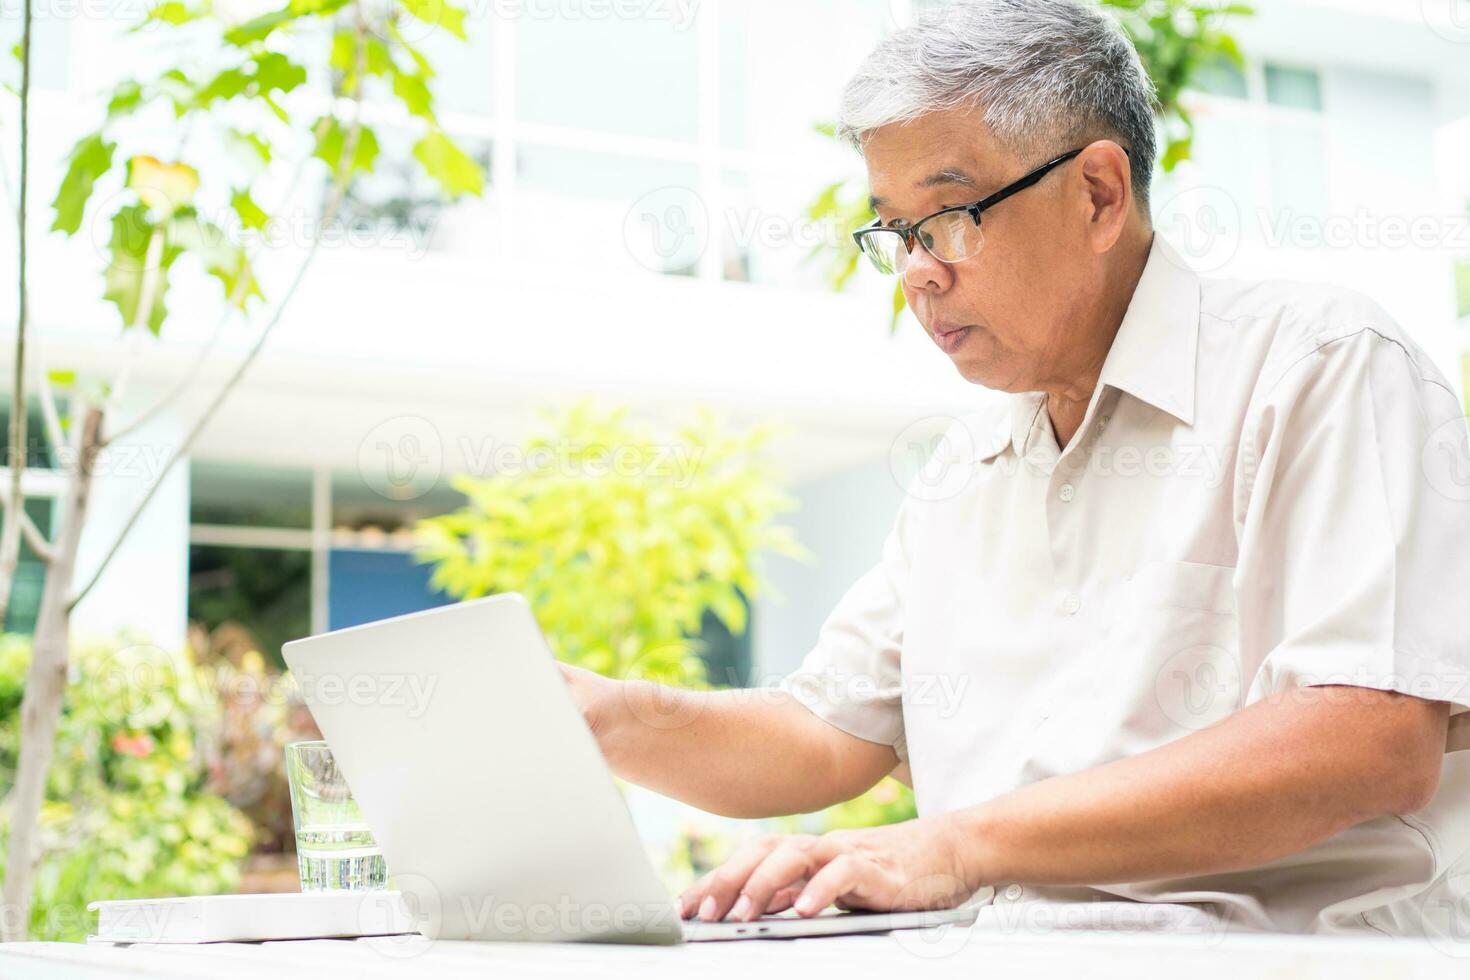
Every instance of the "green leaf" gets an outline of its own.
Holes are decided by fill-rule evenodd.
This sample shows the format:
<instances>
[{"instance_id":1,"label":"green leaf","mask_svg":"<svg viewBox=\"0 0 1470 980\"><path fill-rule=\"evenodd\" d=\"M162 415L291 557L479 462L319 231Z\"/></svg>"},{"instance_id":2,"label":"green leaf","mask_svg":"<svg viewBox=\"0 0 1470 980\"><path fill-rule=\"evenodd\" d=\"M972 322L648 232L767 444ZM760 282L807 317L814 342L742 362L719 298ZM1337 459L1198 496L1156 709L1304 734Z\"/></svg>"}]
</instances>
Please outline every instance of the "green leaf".
<instances>
[{"instance_id":1,"label":"green leaf","mask_svg":"<svg viewBox=\"0 0 1470 980\"><path fill-rule=\"evenodd\" d=\"M200 108L206 108L216 101L229 100L245 92L250 84L252 78L239 68L229 68L218 73L195 94L193 104Z\"/></svg>"},{"instance_id":2,"label":"green leaf","mask_svg":"<svg viewBox=\"0 0 1470 980\"><path fill-rule=\"evenodd\" d=\"M51 383L60 387L68 387L76 382L77 374L75 370L54 369L47 372L47 378Z\"/></svg>"},{"instance_id":3,"label":"green leaf","mask_svg":"<svg viewBox=\"0 0 1470 980\"><path fill-rule=\"evenodd\" d=\"M72 235L78 231L88 202L98 179L111 169L115 144L105 141L100 131L82 137L73 148L67 170L52 206L57 215L50 229Z\"/></svg>"},{"instance_id":4,"label":"green leaf","mask_svg":"<svg viewBox=\"0 0 1470 980\"><path fill-rule=\"evenodd\" d=\"M289 8L296 16L311 15L321 15L334 12L346 6L349 0L291 0Z\"/></svg>"},{"instance_id":5,"label":"green leaf","mask_svg":"<svg viewBox=\"0 0 1470 980\"><path fill-rule=\"evenodd\" d=\"M1192 136L1185 136L1170 140L1160 161L1161 168L1166 172L1172 171L1177 164L1189 158L1192 152Z\"/></svg>"},{"instance_id":6,"label":"green leaf","mask_svg":"<svg viewBox=\"0 0 1470 980\"><path fill-rule=\"evenodd\" d=\"M351 161L344 159L348 151L346 144L350 130L343 127L335 118L331 118L324 134L317 145L314 156L326 162L335 176L350 176L353 172L371 172L376 159L379 147L374 131L365 126L359 126Z\"/></svg>"},{"instance_id":7,"label":"green leaf","mask_svg":"<svg viewBox=\"0 0 1470 980\"><path fill-rule=\"evenodd\" d=\"M110 261L104 275L104 299L113 303L120 311L125 329L142 322L154 335L159 332L166 313L164 301L168 286L168 272L179 249L168 245L164 230L154 222L147 207L140 203L122 208L113 216L111 237L108 246ZM146 301L147 310L141 309Z\"/></svg>"},{"instance_id":8,"label":"green leaf","mask_svg":"<svg viewBox=\"0 0 1470 980\"><path fill-rule=\"evenodd\" d=\"M464 27L465 11L443 0L400 0L402 7L415 18L427 24L442 27L461 40L468 40Z\"/></svg>"},{"instance_id":9,"label":"green leaf","mask_svg":"<svg viewBox=\"0 0 1470 980\"><path fill-rule=\"evenodd\" d=\"M433 98L424 76L394 71L392 85L394 93L402 102L406 110L412 115L429 120L434 118L432 106Z\"/></svg>"},{"instance_id":10,"label":"green leaf","mask_svg":"<svg viewBox=\"0 0 1470 980\"><path fill-rule=\"evenodd\" d=\"M413 154L431 177L437 181L445 193L452 198L466 194L481 195L484 185L484 175L479 165L459 148L443 131L435 129L426 134L413 148Z\"/></svg>"},{"instance_id":11,"label":"green leaf","mask_svg":"<svg viewBox=\"0 0 1470 980\"><path fill-rule=\"evenodd\" d=\"M227 43L240 47L246 47L253 43L265 40L275 29L300 15L288 7L256 17L225 32L224 38Z\"/></svg>"},{"instance_id":12,"label":"green leaf","mask_svg":"<svg viewBox=\"0 0 1470 980\"><path fill-rule=\"evenodd\" d=\"M303 67L293 62L285 55L278 52L268 52L254 58L255 68L253 76L256 91L263 95L279 92L283 93L291 91L306 81L307 75Z\"/></svg>"},{"instance_id":13,"label":"green leaf","mask_svg":"<svg viewBox=\"0 0 1470 980\"><path fill-rule=\"evenodd\" d=\"M152 22L161 22L176 26L196 19L201 16L198 12L191 10L183 3L178 0L165 0L153 7L149 12L144 24Z\"/></svg>"},{"instance_id":14,"label":"green leaf","mask_svg":"<svg viewBox=\"0 0 1470 980\"><path fill-rule=\"evenodd\" d=\"M243 226L255 230L263 230L269 222L269 215L255 203L247 189L240 189L233 193L231 199L231 206L240 219Z\"/></svg>"},{"instance_id":15,"label":"green leaf","mask_svg":"<svg viewBox=\"0 0 1470 980\"><path fill-rule=\"evenodd\" d=\"M230 240L223 228L200 217L196 211L189 209L178 214L168 225L167 232L168 243L173 250L196 256L207 273L219 279L224 288L225 297L233 307L242 307L249 298L262 296L244 247Z\"/></svg>"},{"instance_id":16,"label":"green leaf","mask_svg":"<svg viewBox=\"0 0 1470 980\"><path fill-rule=\"evenodd\" d=\"M143 103L144 90L142 85L135 80L126 79L116 84L106 110L109 119L129 114L139 107Z\"/></svg>"}]
</instances>

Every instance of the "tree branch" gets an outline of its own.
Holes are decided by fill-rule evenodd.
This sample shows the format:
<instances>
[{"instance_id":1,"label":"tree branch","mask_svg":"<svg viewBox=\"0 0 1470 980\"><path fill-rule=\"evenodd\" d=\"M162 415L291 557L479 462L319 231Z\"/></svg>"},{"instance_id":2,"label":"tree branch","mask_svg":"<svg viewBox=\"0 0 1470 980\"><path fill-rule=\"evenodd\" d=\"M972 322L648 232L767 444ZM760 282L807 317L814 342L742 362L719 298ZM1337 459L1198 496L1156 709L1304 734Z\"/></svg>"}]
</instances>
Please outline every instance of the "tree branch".
<instances>
[{"instance_id":1,"label":"tree branch","mask_svg":"<svg viewBox=\"0 0 1470 980\"><path fill-rule=\"evenodd\" d=\"M131 513L99 564L87 581L71 598L66 607L68 614L80 603L96 584L179 459L186 457L200 434L257 358L296 292L319 251L324 231L334 219L344 194L350 173L350 168L339 173L331 196L320 220L317 232L293 279L255 341L200 415ZM352 128L343 144L355 143L361 124L361 97L354 101L355 110Z\"/></svg>"},{"instance_id":2,"label":"tree branch","mask_svg":"<svg viewBox=\"0 0 1470 980\"><path fill-rule=\"evenodd\" d=\"M49 564L53 556L52 546L22 506L15 518L19 526L20 532L26 542L42 561ZM0 497L0 500L8 520L11 514L11 505L9 497Z\"/></svg>"}]
</instances>

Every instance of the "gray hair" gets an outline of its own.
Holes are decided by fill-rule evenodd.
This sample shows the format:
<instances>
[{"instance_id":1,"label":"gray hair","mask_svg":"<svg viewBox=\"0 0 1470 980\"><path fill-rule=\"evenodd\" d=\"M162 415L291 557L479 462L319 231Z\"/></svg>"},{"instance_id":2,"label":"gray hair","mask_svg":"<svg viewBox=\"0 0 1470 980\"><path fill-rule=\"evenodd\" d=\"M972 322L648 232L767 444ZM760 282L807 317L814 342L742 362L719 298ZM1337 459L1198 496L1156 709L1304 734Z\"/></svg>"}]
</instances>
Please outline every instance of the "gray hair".
<instances>
[{"instance_id":1,"label":"gray hair","mask_svg":"<svg viewBox=\"0 0 1470 980\"><path fill-rule=\"evenodd\" d=\"M870 55L844 89L837 132L860 150L867 135L881 126L910 121L931 112L974 107L999 142L1009 150L1034 156L1037 164L1095 138L1113 139L1129 150L1134 194L1143 213L1147 214L1149 186L1156 153L1155 91L1134 47L1115 22L1092 3L1075 0L958 0L930 11L911 26L888 37Z\"/></svg>"}]
</instances>

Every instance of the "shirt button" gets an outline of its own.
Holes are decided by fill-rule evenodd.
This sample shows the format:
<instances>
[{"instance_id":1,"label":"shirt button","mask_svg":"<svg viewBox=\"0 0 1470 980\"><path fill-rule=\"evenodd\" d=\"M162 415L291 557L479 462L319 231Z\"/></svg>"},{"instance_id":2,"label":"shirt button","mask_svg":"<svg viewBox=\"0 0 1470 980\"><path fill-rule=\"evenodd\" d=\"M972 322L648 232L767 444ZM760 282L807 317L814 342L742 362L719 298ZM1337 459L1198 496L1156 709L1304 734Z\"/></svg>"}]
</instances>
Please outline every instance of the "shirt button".
<instances>
[{"instance_id":1,"label":"shirt button","mask_svg":"<svg viewBox=\"0 0 1470 980\"><path fill-rule=\"evenodd\" d=\"M1080 597L1075 593L1068 593L1063 600L1063 610L1068 615L1074 615L1080 610L1081 602Z\"/></svg>"},{"instance_id":2,"label":"shirt button","mask_svg":"<svg viewBox=\"0 0 1470 980\"><path fill-rule=\"evenodd\" d=\"M1098 422L1098 427L1100 430L1105 428L1109 421L1110 416L1101 416Z\"/></svg>"},{"instance_id":3,"label":"shirt button","mask_svg":"<svg viewBox=\"0 0 1470 980\"><path fill-rule=\"evenodd\" d=\"M1018 884L1013 883L1006 887L1003 894L1005 898L1010 901L1015 901L1021 898L1024 889Z\"/></svg>"},{"instance_id":4,"label":"shirt button","mask_svg":"<svg viewBox=\"0 0 1470 980\"><path fill-rule=\"evenodd\" d=\"M1064 502L1069 502L1073 500L1075 496L1075 487L1069 483L1061 486L1059 493L1060 500Z\"/></svg>"}]
</instances>

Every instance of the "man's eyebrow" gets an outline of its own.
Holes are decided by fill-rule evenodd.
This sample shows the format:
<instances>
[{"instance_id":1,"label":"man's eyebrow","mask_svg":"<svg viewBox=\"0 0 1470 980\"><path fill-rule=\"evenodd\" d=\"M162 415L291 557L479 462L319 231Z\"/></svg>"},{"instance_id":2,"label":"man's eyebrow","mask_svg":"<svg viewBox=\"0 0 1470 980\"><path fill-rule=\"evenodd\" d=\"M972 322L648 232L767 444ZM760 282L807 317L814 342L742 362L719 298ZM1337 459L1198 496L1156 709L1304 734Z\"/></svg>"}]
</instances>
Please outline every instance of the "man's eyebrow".
<instances>
[{"instance_id":1,"label":"man's eyebrow","mask_svg":"<svg viewBox=\"0 0 1470 980\"><path fill-rule=\"evenodd\" d=\"M921 181L919 186L926 188L954 184L969 186L976 186L976 180L970 175L964 171L956 168L945 168L930 174Z\"/></svg>"},{"instance_id":2,"label":"man's eyebrow","mask_svg":"<svg viewBox=\"0 0 1470 980\"><path fill-rule=\"evenodd\" d=\"M939 186L956 185L973 187L978 185L974 177L959 168L945 168L928 175L918 182L917 186L925 189ZM870 208L874 210L886 203L884 199L876 196L870 196L869 201Z\"/></svg>"}]
</instances>

